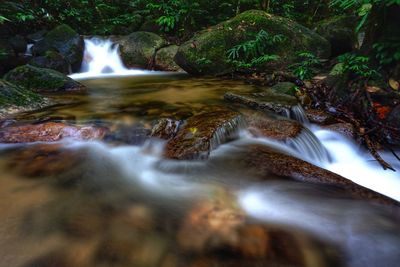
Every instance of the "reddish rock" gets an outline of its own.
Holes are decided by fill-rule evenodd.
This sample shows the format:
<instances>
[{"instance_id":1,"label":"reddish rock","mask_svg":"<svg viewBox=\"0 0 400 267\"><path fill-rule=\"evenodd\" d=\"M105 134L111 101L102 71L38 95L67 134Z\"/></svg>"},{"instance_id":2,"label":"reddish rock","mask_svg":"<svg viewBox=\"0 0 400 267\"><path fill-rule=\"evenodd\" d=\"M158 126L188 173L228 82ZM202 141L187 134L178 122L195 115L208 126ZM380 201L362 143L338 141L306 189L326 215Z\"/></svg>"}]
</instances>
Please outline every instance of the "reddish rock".
<instances>
[{"instance_id":1,"label":"reddish rock","mask_svg":"<svg viewBox=\"0 0 400 267\"><path fill-rule=\"evenodd\" d=\"M325 125L335 123L335 120L333 116L332 116L328 113L322 110L313 109L309 109L305 111L307 116L307 117L311 123L314 123L320 125Z\"/></svg>"},{"instance_id":2,"label":"reddish rock","mask_svg":"<svg viewBox=\"0 0 400 267\"><path fill-rule=\"evenodd\" d=\"M329 130L337 132L351 139L354 139L355 135L355 129L353 125L349 123L335 123L337 124L333 124L325 126L324 128Z\"/></svg>"},{"instance_id":3,"label":"reddish rock","mask_svg":"<svg viewBox=\"0 0 400 267\"><path fill-rule=\"evenodd\" d=\"M38 144L40 145L31 146L24 149L16 151L12 157L9 165L10 169L16 170L24 176L32 177L57 175L71 169L79 163L84 158L84 153L66 149L59 144Z\"/></svg>"},{"instance_id":4,"label":"reddish rock","mask_svg":"<svg viewBox=\"0 0 400 267\"><path fill-rule=\"evenodd\" d=\"M153 128L151 134L152 137L154 137L163 139L167 140L173 138L177 133L181 124L181 121L178 121L170 119L160 119L157 123Z\"/></svg>"},{"instance_id":5,"label":"reddish rock","mask_svg":"<svg viewBox=\"0 0 400 267\"><path fill-rule=\"evenodd\" d=\"M41 124L34 124L15 126L11 126L4 128L0 130L0 142L5 143L16 143L39 142L51 142L58 141L64 138L71 138L77 140L85 140L102 139L107 131L103 128L98 128L90 126L75 126L69 125L62 123L49 122Z\"/></svg>"},{"instance_id":6,"label":"reddish rock","mask_svg":"<svg viewBox=\"0 0 400 267\"><path fill-rule=\"evenodd\" d=\"M228 109L218 108L214 108L209 111L203 112L192 117L190 117L176 135L176 136L167 142L165 156L174 159L204 159L208 158L210 151L215 148L220 144L233 137L242 120L241 114Z\"/></svg>"},{"instance_id":7,"label":"reddish rock","mask_svg":"<svg viewBox=\"0 0 400 267\"><path fill-rule=\"evenodd\" d=\"M274 118L270 117L265 114L254 112L245 112L244 115L250 131L255 135L280 140L284 140L289 138L293 138L299 135L304 128L301 124L295 121L290 120L282 118Z\"/></svg>"},{"instance_id":8,"label":"reddish rock","mask_svg":"<svg viewBox=\"0 0 400 267\"><path fill-rule=\"evenodd\" d=\"M271 174L301 181L319 184L331 185L342 189L352 196L358 199L364 199L379 203L397 206L400 204L399 203L385 196L371 190L363 187L349 180L329 171L316 166L302 160L276 151L269 147L258 145L254 145L249 147L248 153L244 157L245 164L251 169L257 170L259 176L270 177Z\"/></svg>"}]
</instances>

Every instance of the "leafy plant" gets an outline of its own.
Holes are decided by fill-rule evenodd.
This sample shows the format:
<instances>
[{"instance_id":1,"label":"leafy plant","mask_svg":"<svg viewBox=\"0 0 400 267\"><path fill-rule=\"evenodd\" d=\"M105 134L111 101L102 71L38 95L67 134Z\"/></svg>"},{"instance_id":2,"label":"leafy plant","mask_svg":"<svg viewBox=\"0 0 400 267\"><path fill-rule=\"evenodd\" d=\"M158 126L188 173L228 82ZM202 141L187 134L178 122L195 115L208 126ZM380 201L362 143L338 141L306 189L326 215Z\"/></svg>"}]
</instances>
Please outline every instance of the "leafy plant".
<instances>
[{"instance_id":1,"label":"leafy plant","mask_svg":"<svg viewBox=\"0 0 400 267\"><path fill-rule=\"evenodd\" d=\"M357 55L353 53L347 53L338 57L338 61L343 64L341 70L340 69L341 74L343 74L348 73L353 75L356 76L364 78L374 78L379 77L379 73L374 69L370 67L370 61L369 57Z\"/></svg>"},{"instance_id":2,"label":"leafy plant","mask_svg":"<svg viewBox=\"0 0 400 267\"><path fill-rule=\"evenodd\" d=\"M297 55L300 61L299 63L292 64L289 68L295 76L302 80L312 78L315 74L315 68L321 66L321 62L319 58L312 53L308 52L299 52Z\"/></svg>"},{"instance_id":3,"label":"leafy plant","mask_svg":"<svg viewBox=\"0 0 400 267\"><path fill-rule=\"evenodd\" d=\"M227 56L230 61L236 66L240 68L248 68L260 66L267 62L277 60L280 56L273 54L268 54L268 52L272 50L274 46L282 43L286 40L285 36L280 34L272 35L267 32L261 29L256 35L254 39L241 43L235 46L227 51Z\"/></svg>"},{"instance_id":4,"label":"leafy plant","mask_svg":"<svg viewBox=\"0 0 400 267\"><path fill-rule=\"evenodd\" d=\"M389 65L397 61L400 61L400 38L394 38L381 42L375 43L373 46L374 49L376 54L376 58L378 59L380 65L382 66Z\"/></svg>"}]
</instances>

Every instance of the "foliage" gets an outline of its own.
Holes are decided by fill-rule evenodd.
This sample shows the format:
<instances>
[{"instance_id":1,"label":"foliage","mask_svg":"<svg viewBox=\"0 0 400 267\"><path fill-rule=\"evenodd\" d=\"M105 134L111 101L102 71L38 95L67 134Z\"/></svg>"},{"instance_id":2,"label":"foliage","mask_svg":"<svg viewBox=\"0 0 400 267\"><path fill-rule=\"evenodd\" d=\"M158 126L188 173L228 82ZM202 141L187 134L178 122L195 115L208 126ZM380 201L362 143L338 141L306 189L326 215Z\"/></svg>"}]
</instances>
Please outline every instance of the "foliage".
<instances>
[{"instance_id":1,"label":"foliage","mask_svg":"<svg viewBox=\"0 0 400 267\"><path fill-rule=\"evenodd\" d=\"M308 79L312 78L315 74L315 68L321 66L321 62L319 58L312 53L308 52L299 52L297 56L298 56L299 60L302 60L298 63L292 64L289 68L293 73L296 76L301 80Z\"/></svg>"},{"instance_id":2,"label":"foliage","mask_svg":"<svg viewBox=\"0 0 400 267\"><path fill-rule=\"evenodd\" d=\"M366 78L375 78L380 76L378 72L370 66L370 61L369 57L365 56L361 56L353 53L347 53L343 55L341 55L338 59L339 63L342 63L342 67L339 74L350 74L357 77Z\"/></svg>"},{"instance_id":3,"label":"foliage","mask_svg":"<svg viewBox=\"0 0 400 267\"><path fill-rule=\"evenodd\" d=\"M283 43L286 39L286 37L280 34L272 35L267 32L261 29L256 35L254 39L241 43L235 46L227 51L227 56L231 63L236 66L240 68L247 68L260 66L267 62L276 60L280 57L278 55L268 54L275 46Z\"/></svg>"},{"instance_id":4,"label":"foliage","mask_svg":"<svg viewBox=\"0 0 400 267\"><path fill-rule=\"evenodd\" d=\"M400 37L395 37L391 39L390 39L380 42L374 44L373 47L375 51L376 57L378 60L380 65L382 66L389 65L396 62L396 61L400 61Z\"/></svg>"}]
</instances>

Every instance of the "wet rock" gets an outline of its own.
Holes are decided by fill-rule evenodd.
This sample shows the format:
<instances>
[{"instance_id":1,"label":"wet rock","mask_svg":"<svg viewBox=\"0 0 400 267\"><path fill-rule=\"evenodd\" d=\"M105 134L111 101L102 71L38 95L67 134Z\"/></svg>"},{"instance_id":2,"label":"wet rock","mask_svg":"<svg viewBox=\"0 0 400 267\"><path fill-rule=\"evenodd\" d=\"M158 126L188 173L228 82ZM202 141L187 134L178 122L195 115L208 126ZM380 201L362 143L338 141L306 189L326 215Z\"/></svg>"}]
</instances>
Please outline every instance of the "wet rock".
<instances>
[{"instance_id":1,"label":"wet rock","mask_svg":"<svg viewBox=\"0 0 400 267\"><path fill-rule=\"evenodd\" d=\"M229 109L215 108L210 108L212 109L189 118L179 131L176 136L168 141L165 150L165 156L174 159L204 159L208 158L210 151L214 149L219 145L234 137L237 133L238 128L242 122L242 118L240 114Z\"/></svg>"},{"instance_id":2,"label":"wet rock","mask_svg":"<svg viewBox=\"0 0 400 267\"><path fill-rule=\"evenodd\" d=\"M77 140L85 140L102 139L107 131L102 128L98 128L90 126L77 126L69 125L61 123L47 122L48 123L30 125L12 126L0 129L0 142L5 143L16 143L39 142L51 142L58 141L64 138L71 138Z\"/></svg>"},{"instance_id":3,"label":"wet rock","mask_svg":"<svg viewBox=\"0 0 400 267\"><path fill-rule=\"evenodd\" d=\"M256 110L269 111L286 117L291 107L297 104L297 98L285 95L280 95L272 94L268 92L259 93L239 94L229 92L224 94L224 99L230 102L240 104L245 106Z\"/></svg>"},{"instance_id":4,"label":"wet rock","mask_svg":"<svg viewBox=\"0 0 400 267\"><path fill-rule=\"evenodd\" d=\"M118 126L107 133L107 134L104 138L105 141L110 142L114 142L133 145L142 145L150 137L151 129L147 128L144 124L136 123L132 125L126 125Z\"/></svg>"},{"instance_id":5,"label":"wet rock","mask_svg":"<svg viewBox=\"0 0 400 267\"><path fill-rule=\"evenodd\" d=\"M278 83L271 88L271 89L277 93L281 94L285 94L293 96L295 96L296 90L296 86L294 83L288 82L278 82Z\"/></svg>"},{"instance_id":6,"label":"wet rock","mask_svg":"<svg viewBox=\"0 0 400 267\"><path fill-rule=\"evenodd\" d=\"M310 183L330 185L342 189L353 197L379 203L398 206L398 202L380 194L356 184L349 180L329 171L313 165L300 159L282 153L265 146L254 145L249 147L247 154L244 157L246 165L251 169L257 170L259 176L265 175L266 179L271 174Z\"/></svg>"},{"instance_id":7,"label":"wet rock","mask_svg":"<svg viewBox=\"0 0 400 267\"><path fill-rule=\"evenodd\" d=\"M256 136L260 136L277 140L285 140L289 138L295 138L301 133L304 128L301 124L295 121L290 120L281 118L274 118L261 113L251 112L244 112L245 119L249 128L249 131Z\"/></svg>"},{"instance_id":8,"label":"wet rock","mask_svg":"<svg viewBox=\"0 0 400 267\"><path fill-rule=\"evenodd\" d=\"M44 38L48 32L49 31L44 30L40 30L40 31L35 32L26 36L27 40L31 43L35 43L43 39L44 39Z\"/></svg>"},{"instance_id":9,"label":"wet rock","mask_svg":"<svg viewBox=\"0 0 400 267\"><path fill-rule=\"evenodd\" d=\"M323 127L326 129L337 132L347 137L352 140L355 138L355 129L353 125L349 123L335 123L337 124L333 124L325 126Z\"/></svg>"},{"instance_id":10,"label":"wet rock","mask_svg":"<svg viewBox=\"0 0 400 267\"><path fill-rule=\"evenodd\" d=\"M180 246L186 251L197 252L197 253L222 247L231 247L237 244L239 237L238 226L245 224L245 217L243 212L235 206L235 202L231 200L224 200L206 201L196 204L189 212L184 219L183 224L178 233L177 239Z\"/></svg>"},{"instance_id":11,"label":"wet rock","mask_svg":"<svg viewBox=\"0 0 400 267\"><path fill-rule=\"evenodd\" d=\"M175 45L171 45L160 49L157 51L155 59L155 69L159 70L170 71L184 71L175 63L174 58L177 52L179 47Z\"/></svg>"},{"instance_id":12,"label":"wet rock","mask_svg":"<svg viewBox=\"0 0 400 267\"><path fill-rule=\"evenodd\" d=\"M40 68L52 69L64 74L69 74L69 64L67 60L65 60L63 56L58 53L54 51L48 51L42 56L34 57L33 59L29 61L29 64Z\"/></svg>"},{"instance_id":13,"label":"wet rock","mask_svg":"<svg viewBox=\"0 0 400 267\"><path fill-rule=\"evenodd\" d=\"M65 75L59 72L54 70L36 67L29 65L25 65L16 68L7 73L4 77L5 80L12 82L31 90L39 92L49 92L68 91L72 91L83 90L85 87L81 84L77 82Z\"/></svg>"},{"instance_id":14,"label":"wet rock","mask_svg":"<svg viewBox=\"0 0 400 267\"><path fill-rule=\"evenodd\" d=\"M169 119L163 118L165 119L160 119L157 123L153 128L151 132L151 136L154 137L162 139L168 140L174 137L178 132L180 125L181 127L182 122L170 119Z\"/></svg>"},{"instance_id":15,"label":"wet rock","mask_svg":"<svg viewBox=\"0 0 400 267\"><path fill-rule=\"evenodd\" d=\"M325 125L335 123L335 120L333 116L332 116L328 113L324 111L315 109L308 109L304 112L306 112L307 117L311 123L314 123L320 125Z\"/></svg>"},{"instance_id":16,"label":"wet rock","mask_svg":"<svg viewBox=\"0 0 400 267\"><path fill-rule=\"evenodd\" d=\"M16 67L16 60L17 58L12 46L11 45L7 40L0 39L0 76L1 76L8 71Z\"/></svg>"},{"instance_id":17,"label":"wet rock","mask_svg":"<svg viewBox=\"0 0 400 267\"><path fill-rule=\"evenodd\" d=\"M330 42L332 50L331 52L333 57L352 51L357 43L357 38L355 30L357 23L357 18L354 16L344 15L339 16L335 16L324 20L317 23L315 31Z\"/></svg>"},{"instance_id":18,"label":"wet rock","mask_svg":"<svg viewBox=\"0 0 400 267\"><path fill-rule=\"evenodd\" d=\"M83 159L84 153L81 153L63 148L61 144L38 144L40 145L31 146L15 152L11 157L10 164L8 165L11 170L15 170L25 177L45 177L58 175L63 173L78 165Z\"/></svg>"},{"instance_id":19,"label":"wet rock","mask_svg":"<svg viewBox=\"0 0 400 267\"><path fill-rule=\"evenodd\" d=\"M9 41L15 52L16 53L23 53L25 52L27 47L27 43L24 37L19 35L17 35L9 39Z\"/></svg>"},{"instance_id":20,"label":"wet rock","mask_svg":"<svg viewBox=\"0 0 400 267\"><path fill-rule=\"evenodd\" d=\"M33 47L33 54L36 56L44 56L47 51L55 51L62 55L65 59L70 65L73 72L79 71L82 62L84 49L84 43L83 39L80 35L67 25L63 24L55 28L47 33L44 38L36 43Z\"/></svg>"},{"instance_id":21,"label":"wet rock","mask_svg":"<svg viewBox=\"0 0 400 267\"><path fill-rule=\"evenodd\" d=\"M157 50L161 48L166 45L166 41L161 37L153 33L147 32L135 32L131 34L120 38L117 42L120 46L120 54L123 61L126 66L130 68L143 68L147 69L152 68Z\"/></svg>"},{"instance_id":22,"label":"wet rock","mask_svg":"<svg viewBox=\"0 0 400 267\"><path fill-rule=\"evenodd\" d=\"M192 39L181 45L175 57L175 62L187 72L196 75L221 75L229 73L235 69L229 60L227 55L228 50L246 41L253 40L259 31L263 30L273 35L280 34L284 35L287 39L281 44L275 46L265 53L280 55L277 61L266 63L256 67L257 70L265 72L266 69L276 69L287 65L296 61L296 54L300 51L310 51L322 58L329 58L330 50L330 46L328 41L313 31L291 20L264 12L260 10L250 10L244 12L229 20L197 33Z\"/></svg>"},{"instance_id":23,"label":"wet rock","mask_svg":"<svg viewBox=\"0 0 400 267\"><path fill-rule=\"evenodd\" d=\"M4 117L8 115L23 111L29 111L39 109L44 107L50 105L50 101L44 97L41 96L33 92L1 79L0 80L0 117Z\"/></svg>"}]
</instances>

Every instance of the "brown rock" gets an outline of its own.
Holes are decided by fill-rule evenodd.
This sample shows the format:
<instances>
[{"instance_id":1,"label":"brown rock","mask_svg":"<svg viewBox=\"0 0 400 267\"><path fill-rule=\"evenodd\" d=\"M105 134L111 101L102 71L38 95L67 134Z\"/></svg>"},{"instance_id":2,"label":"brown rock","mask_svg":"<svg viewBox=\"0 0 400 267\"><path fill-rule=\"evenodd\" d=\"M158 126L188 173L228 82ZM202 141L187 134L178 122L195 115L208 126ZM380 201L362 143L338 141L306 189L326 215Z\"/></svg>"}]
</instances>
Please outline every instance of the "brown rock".
<instances>
[{"instance_id":1,"label":"brown rock","mask_svg":"<svg viewBox=\"0 0 400 267\"><path fill-rule=\"evenodd\" d=\"M290 120L282 118L273 118L264 114L259 113L255 112L244 112L245 119L249 127L249 129L253 134L257 136L261 136L278 140L285 140L289 138L293 138L299 135L304 128L301 124L295 121Z\"/></svg>"},{"instance_id":2,"label":"brown rock","mask_svg":"<svg viewBox=\"0 0 400 267\"><path fill-rule=\"evenodd\" d=\"M176 136L167 142L165 156L174 159L204 159L208 158L210 151L216 148L219 144L223 143L229 139L234 137L237 129L242 122L242 118L240 114L229 109L213 108L212 110L201 113L189 118L184 126L179 131Z\"/></svg>"},{"instance_id":3,"label":"brown rock","mask_svg":"<svg viewBox=\"0 0 400 267\"><path fill-rule=\"evenodd\" d=\"M325 111L314 109L307 109L306 112L307 117L311 123L315 123L321 125L325 125L330 124L335 122L335 120L330 114L325 112Z\"/></svg>"},{"instance_id":4,"label":"brown rock","mask_svg":"<svg viewBox=\"0 0 400 267\"><path fill-rule=\"evenodd\" d=\"M77 165L83 158L83 153L70 150L64 148L59 144L38 144L40 145L31 146L18 151L13 155L9 165L10 169L16 170L24 176L33 177L39 177L56 175L66 171Z\"/></svg>"},{"instance_id":5,"label":"brown rock","mask_svg":"<svg viewBox=\"0 0 400 267\"><path fill-rule=\"evenodd\" d=\"M64 138L71 138L77 140L83 140L102 139L106 132L104 128L98 128L90 126L75 126L69 125L62 123L49 122L41 124L14 126L7 127L0 130L0 142L5 143L16 143L39 142L51 142L58 141Z\"/></svg>"},{"instance_id":6,"label":"brown rock","mask_svg":"<svg viewBox=\"0 0 400 267\"><path fill-rule=\"evenodd\" d=\"M297 180L311 183L331 185L342 189L350 195L358 199L370 200L370 201L384 204L398 206L399 203L385 196L356 184L349 180L329 171L313 165L300 159L278 152L269 147L257 145L249 146L248 154L244 156L245 164L251 169L255 168L258 172L258 175L268 177L272 174Z\"/></svg>"},{"instance_id":7,"label":"brown rock","mask_svg":"<svg viewBox=\"0 0 400 267\"><path fill-rule=\"evenodd\" d=\"M153 128L151 134L152 138L153 137L159 138L167 140L173 138L177 133L182 122L170 119L160 119L157 123Z\"/></svg>"},{"instance_id":8,"label":"brown rock","mask_svg":"<svg viewBox=\"0 0 400 267\"><path fill-rule=\"evenodd\" d=\"M349 123L335 123L337 124L333 124L325 126L324 128L329 130L337 132L351 139L354 139L355 135L355 129L353 125Z\"/></svg>"}]
</instances>

